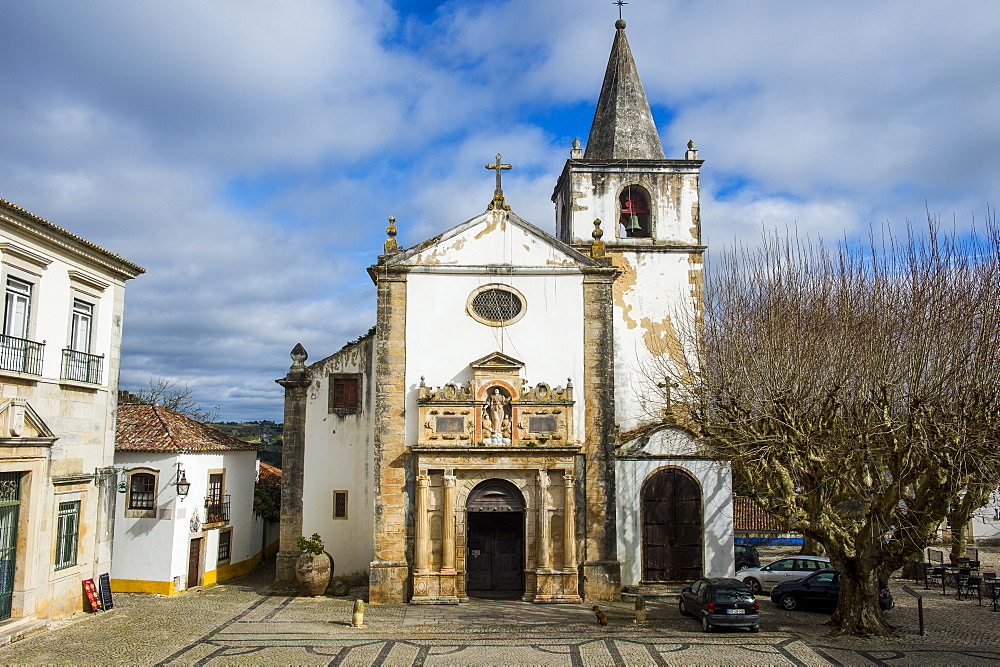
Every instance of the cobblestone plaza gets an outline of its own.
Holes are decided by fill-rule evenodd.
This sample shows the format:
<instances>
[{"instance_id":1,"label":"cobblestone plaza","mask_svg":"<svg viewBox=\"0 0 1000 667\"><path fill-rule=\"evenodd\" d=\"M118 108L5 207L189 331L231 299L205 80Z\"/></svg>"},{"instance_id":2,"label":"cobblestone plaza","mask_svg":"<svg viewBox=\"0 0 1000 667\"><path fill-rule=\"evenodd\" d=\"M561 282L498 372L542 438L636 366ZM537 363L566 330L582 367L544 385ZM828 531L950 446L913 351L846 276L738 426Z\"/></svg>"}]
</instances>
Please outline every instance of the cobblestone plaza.
<instances>
[{"instance_id":1,"label":"cobblestone plaza","mask_svg":"<svg viewBox=\"0 0 1000 667\"><path fill-rule=\"evenodd\" d=\"M961 601L934 590L924 592L926 636L918 635L916 600L901 590L902 580L894 583L897 605L886 617L899 630L893 639L827 638L824 614L780 611L762 596L762 631L755 635L741 629L704 634L696 620L679 616L673 596L647 602L647 623L636 626L630 602L602 604L610 624L598 627L587 604L535 605L512 601L477 601L460 605L368 605L363 629L350 628L352 601L347 598L303 598L272 592L273 564L237 580L168 597L119 593L114 609L61 622L0 648L1 664L349 664L366 665L523 664L566 665L655 664L996 664L1000 659L1000 614L969 600Z\"/></svg>"}]
</instances>

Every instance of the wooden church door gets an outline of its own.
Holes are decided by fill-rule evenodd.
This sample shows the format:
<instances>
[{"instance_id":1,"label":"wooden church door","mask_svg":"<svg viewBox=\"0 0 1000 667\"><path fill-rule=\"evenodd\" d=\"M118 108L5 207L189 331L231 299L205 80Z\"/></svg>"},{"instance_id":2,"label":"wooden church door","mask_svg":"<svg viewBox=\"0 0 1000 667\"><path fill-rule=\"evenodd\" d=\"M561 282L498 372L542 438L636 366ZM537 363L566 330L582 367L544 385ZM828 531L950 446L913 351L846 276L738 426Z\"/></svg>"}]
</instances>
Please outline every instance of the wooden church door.
<instances>
[{"instance_id":1,"label":"wooden church door","mask_svg":"<svg viewBox=\"0 0 1000 667\"><path fill-rule=\"evenodd\" d=\"M524 559L524 500L518 489L512 484L503 480L489 480L474 488L467 503L467 587L468 592L498 592L521 593L524 589L523 577Z\"/></svg>"},{"instance_id":2,"label":"wooden church door","mask_svg":"<svg viewBox=\"0 0 1000 667\"><path fill-rule=\"evenodd\" d=\"M665 469L655 474L644 483L642 490L643 556L643 581L652 582L692 581L702 576L702 506L700 489L696 481L687 473L678 469Z\"/></svg>"}]
</instances>

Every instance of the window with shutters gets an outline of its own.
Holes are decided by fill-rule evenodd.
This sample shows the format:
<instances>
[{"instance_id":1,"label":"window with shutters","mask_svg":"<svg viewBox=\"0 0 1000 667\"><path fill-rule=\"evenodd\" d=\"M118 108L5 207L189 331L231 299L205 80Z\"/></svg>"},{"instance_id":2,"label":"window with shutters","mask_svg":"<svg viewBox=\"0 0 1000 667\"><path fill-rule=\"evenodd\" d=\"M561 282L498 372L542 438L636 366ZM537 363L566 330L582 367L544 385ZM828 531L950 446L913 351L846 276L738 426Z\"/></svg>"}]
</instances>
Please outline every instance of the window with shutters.
<instances>
[{"instance_id":1,"label":"window with shutters","mask_svg":"<svg viewBox=\"0 0 1000 667\"><path fill-rule=\"evenodd\" d=\"M361 412L360 388L361 384L359 375L353 374L349 375L331 375L329 379L329 413L349 414Z\"/></svg>"},{"instance_id":2,"label":"window with shutters","mask_svg":"<svg viewBox=\"0 0 1000 667\"><path fill-rule=\"evenodd\" d=\"M218 560L220 564L230 561L231 557L232 533L232 528L221 530L219 534L219 541Z\"/></svg>"}]
</instances>

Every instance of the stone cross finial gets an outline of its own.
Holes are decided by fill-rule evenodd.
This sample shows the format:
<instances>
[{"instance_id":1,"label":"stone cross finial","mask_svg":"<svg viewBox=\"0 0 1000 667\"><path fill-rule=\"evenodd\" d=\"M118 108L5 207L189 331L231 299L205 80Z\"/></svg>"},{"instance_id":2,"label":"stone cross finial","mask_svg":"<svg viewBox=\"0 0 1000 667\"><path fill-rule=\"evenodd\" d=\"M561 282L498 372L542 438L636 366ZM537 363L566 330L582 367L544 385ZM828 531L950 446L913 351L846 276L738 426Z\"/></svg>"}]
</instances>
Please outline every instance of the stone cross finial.
<instances>
[{"instance_id":1,"label":"stone cross finial","mask_svg":"<svg viewBox=\"0 0 1000 667\"><path fill-rule=\"evenodd\" d=\"M389 224L386 231L388 237L384 245L384 254L388 255L397 253L399 249L398 244L395 238L397 233L395 225L396 217L391 215L388 218Z\"/></svg>"},{"instance_id":2,"label":"stone cross finial","mask_svg":"<svg viewBox=\"0 0 1000 667\"><path fill-rule=\"evenodd\" d=\"M622 15L622 9L623 5L625 5L629 4L629 3L622 0L618 0L612 3L618 6L619 16L619 20L622 20L623 16Z\"/></svg>"},{"instance_id":3,"label":"stone cross finial","mask_svg":"<svg viewBox=\"0 0 1000 667\"><path fill-rule=\"evenodd\" d=\"M501 154L497 153L495 164L487 164L484 168L496 171L496 185L493 200L486 210L492 210L496 209L503 210L510 210L510 206L506 205L502 189L502 185L501 174L503 170L508 170L512 169L512 164L501 164Z\"/></svg>"}]
</instances>

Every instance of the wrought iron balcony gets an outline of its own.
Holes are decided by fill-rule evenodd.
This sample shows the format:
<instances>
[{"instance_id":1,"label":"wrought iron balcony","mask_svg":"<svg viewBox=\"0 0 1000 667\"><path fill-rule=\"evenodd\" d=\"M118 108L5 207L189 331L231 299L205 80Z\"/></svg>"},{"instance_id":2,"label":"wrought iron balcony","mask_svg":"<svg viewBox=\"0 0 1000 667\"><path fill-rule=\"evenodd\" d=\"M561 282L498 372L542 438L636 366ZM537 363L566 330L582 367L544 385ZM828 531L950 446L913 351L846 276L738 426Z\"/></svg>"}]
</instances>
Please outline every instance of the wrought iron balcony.
<instances>
[{"instance_id":1,"label":"wrought iron balcony","mask_svg":"<svg viewBox=\"0 0 1000 667\"><path fill-rule=\"evenodd\" d=\"M220 498L219 496L209 496L205 498L204 509L205 507L205 515L204 524L225 523L229 522L230 504L230 495L228 494Z\"/></svg>"},{"instance_id":2,"label":"wrought iron balcony","mask_svg":"<svg viewBox=\"0 0 1000 667\"><path fill-rule=\"evenodd\" d=\"M0 369L36 375L41 375L43 354L45 344L21 338L5 335L0 335Z\"/></svg>"},{"instance_id":3,"label":"wrought iron balcony","mask_svg":"<svg viewBox=\"0 0 1000 667\"><path fill-rule=\"evenodd\" d=\"M70 349L64 349L63 353L61 378L76 381L100 385L101 381L104 356L91 354Z\"/></svg>"}]
</instances>

